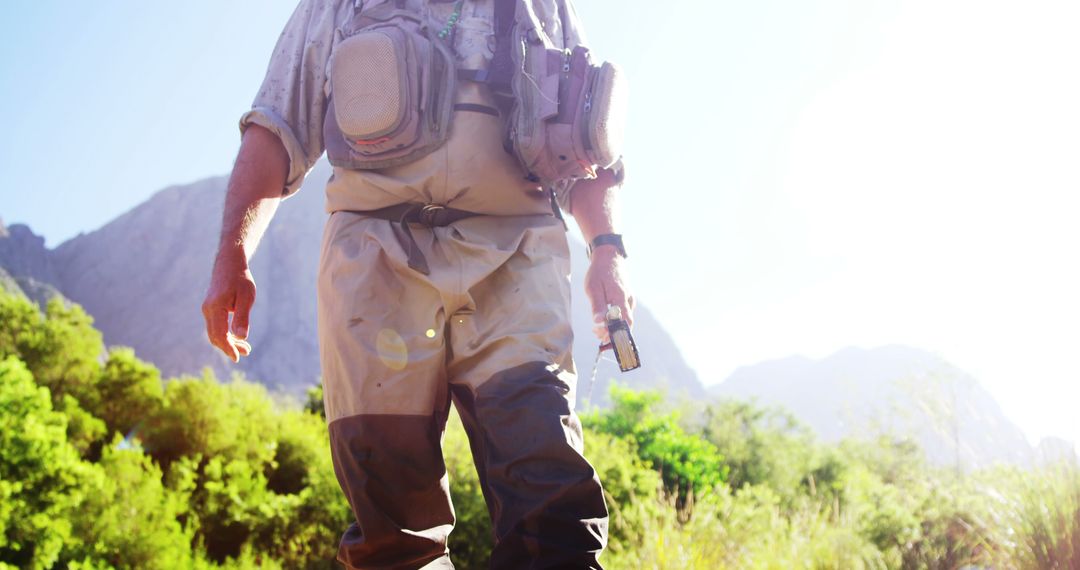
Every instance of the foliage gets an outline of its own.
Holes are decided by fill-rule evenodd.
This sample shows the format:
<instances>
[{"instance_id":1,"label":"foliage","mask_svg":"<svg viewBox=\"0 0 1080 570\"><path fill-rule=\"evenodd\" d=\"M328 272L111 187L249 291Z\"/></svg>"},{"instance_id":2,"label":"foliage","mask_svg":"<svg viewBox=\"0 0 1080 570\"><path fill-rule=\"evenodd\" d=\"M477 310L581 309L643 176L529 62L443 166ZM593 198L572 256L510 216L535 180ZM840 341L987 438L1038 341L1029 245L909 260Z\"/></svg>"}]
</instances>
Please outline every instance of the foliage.
<instances>
[{"instance_id":1,"label":"foliage","mask_svg":"<svg viewBox=\"0 0 1080 570\"><path fill-rule=\"evenodd\" d=\"M67 420L67 435L69 443L76 448L82 457L89 457L96 454L107 433L107 428L105 422L82 408L77 399L68 394L64 394L60 409Z\"/></svg>"},{"instance_id":2,"label":"foliage","mask_svg":"<svg viewBox=\"0 0 1080 570\"><path fill-rule=\"evenodd\" d=\"M0 296L0 568L191 568L333 568L338 538L352 519L332 469L320 388L312 389L304 406L278 404L261 386L238 379L223 384L211 375L162 381L157 370L124 347L106 352L88 317L77 307L51 302L43 314L23 297ZM743 402L715 401L690 420L666 409L659 394L614 388L611 408L584 417L586 454L603 482L610 513L610 540L603 559L607 568L694 569L760 568L943 569L970 567L1061 569L1080 567L1080 469L1075 462L1036 469L1002 468L961 475L927 465L919 448L910 441L885 438L824 445L786 413ZM493 539L488 513L460 418L451 413L442 445L458 523L449 540L455 563L462 570L485 568Z\"/></svg>"},{"instance_id":3,"label":"foliage","mask_svg":"<svg viewBox=\"0 0 1080 570\"><path fill-rule=\"evenodd\" d=\"M0 296L0 353L8 356L0 365L0 567L37 568L269 568L332 568L337 539L351 517L333 474L324 419L298 410L277 409L263 387L243 381L221 384L211 376L170 380L163 387L158 369L137 359L131 349L115 348L105 356L100 337L80 308L51 302L44 315L23 298Z\"/></svg>"},{"instance_id":4,"label":"foliage","mask_svg":"<svg viewBox=\"0 0 1080 570\"><path fill-rule=\"evenodd\" d=\"M664 507L660 501L663 494L663 482L659 472L652 469L638 454L635 441L625 438L619 438L606 433L589 430L585 433L586 453L597 472L603 484L609 511L609 551L616 554L632 551L649 538L648 533L648 522L659 517Z\"/></svg>"},{"instance_id":5,"label":"foliage","mask_svg":"<svg viewBox=\"0 0 1080 570\"><path fill-rule=\"evenodd\" d=\"M317 415L325 419L325 412L323 392L323 386L319 384L308 389L306 393L306 399L304 403L304 410L312 414Z\"/></svg>"},{"instance_id":6,"label":"foliage","mask_svg":"<svg viewBox=\"0 0 1080 570\"><path fill-rule=\"evenodd\" d=\"M67 421L63 413L54 411L48 390L36 385L26 366L14 356L0 362L0 499L0 561L23 568L49 568L56 562L65 545L71 541L71 521L83 497L84 483L98 475L91 467L81 461L77 452L66 440Z\"/></svg>"},{"instance_id":7,"label":"foliage","mask_svg":"<svg viewBox=\"0 0 1080 570\"><path fill-rule=\"evenodd\" d=\"M77 539L64 554L64 559L93 567L129 568L134 569L175 567L192 563L190 530L184 528L178 518L188 508L182 495L167 489L163 484L161 471L154 462L137 448L121 449L117 444L121 441L118 437L111 446L106 447L97 466L100 476L94 480L92 489L81 506L81 515L73 518L73 535Z\"/></svg>"},{"instance_id":8,"label":"foliage","mask_svg":"<svg viewBox=\"0 0 1080 570\"><path fill-rule=\"evenodd\" d=\"M263 387L243 381L221 384L208 374L201 378L169 381L160 414L149 422L145 443L150 455L168 467L175 488L188 491L192 522L197 524L194 539L205 547L208 557L219 562L243 555L245 548L294 568L325 566L336 552L337 537L348 523L348 511L334 478L325 426L321 418L301 411L274 410Z\"/></svg>"},{"instance_id":9,"label":"foliage","mask_svg":"<svg viewBox=\"0 0 1080 570\"><path fill-rule=\"evenodd\" d=\"M201 378L182 378L167 383L160 411L153 417L147 419L142 442L149 453L166 467L180 457L197 455L207 458L219 456L247 460L260 465L268 462L275 456L274 440L268 436L274 433L275 413L264 388L257 384L241 381L223 385L207 370Z\"/></svg>"},{"instance_id":10,"label":"foliage","mask_svg":"<svg viewBox=\"0 0 1080 570\"><path fill-rule=\"evenodd\" d=\"M704 413L703 436L718 449L728 470L728 483L734 490L749 485L766 485L790 501L807 486L815 461L813 439L809 429L799 424L790 414L782 410L761 408L746 401L722 400L709 406Z\"/></svg>"},{"instance_id":11,"label":"foliage","mask_svg":"<svg viewBox=\"0 0 1080 570\"><path fill-rule=\"evenodd\" d=\"M584 425L594 430L632 441L640 458L660 472L667 490L676 494L681 502L685 502L692 494L706 491L723 482L727 472L718 449L699 437L686 433L678 423L678 417L674 414L656 414L661 395L655 392L636 392L630 389L613 386L610 395L612 409L594 412L584 418Z\"/></svg>"},{"instance_id":12,"label":"foliage","mask_svg":"<svg viewBox=\"0 0 1080 570\"><path fill-rule=\"evenodd\" d=\"M1000 513L1008 524L1002 525L1015 530L1016 547L1012 557L1020 567L1059 570L1080 568L1080 466L1074 461L1057 463L1045 468L1040 476L1034 477L1030 473L1014 469L1002 470L994 474L996 481L1008 481L1007 486L996 485L1005 491L999 498Z\"/></svg>"},{"instance_id":13,"label":"foliage","mask_svg":"<svg viewBox=\"0 0 1080 570\"><path fill-rule=\"evenodd\" d=\"M443 442L443 451L455 510L456 524L449 538L449 545L455 566L462 570L486 568L488 556L494 544L494 533L466 434L459 415L454 410L449 417Z\"/></svg>"},{"instance_id":14,"label":"foliage","mask_svg":"<svg viewBox=\"0 0 1080 570\"><path fill-rule=\"evenodd\" d=\"M62 402L64 394L69 394L84 403L99 369L99 357L104 351L100 333L92 327L92 318L76 305L66 306L60 298L53 298L48 302L44 316L39 312L36 305L24 298L0 294L0 358L16 356L27 366L37 384L49 388L54 404Z\"/></svg>"},{"instance_id":15,"label":"foliage","mask_svg":"<svg viewBox=\"0 0 1080 570\"><path fill-rule=\"evenodd\" d=\"M155 417L159 412L163 397L162 385L159 371L153 366L137 358L132 349L124 347L110 349L107 359L98 375L92 401L86 403L95 416L102 419L110 432L129 433L147 418Z\"/></svg>"}]
</instances>

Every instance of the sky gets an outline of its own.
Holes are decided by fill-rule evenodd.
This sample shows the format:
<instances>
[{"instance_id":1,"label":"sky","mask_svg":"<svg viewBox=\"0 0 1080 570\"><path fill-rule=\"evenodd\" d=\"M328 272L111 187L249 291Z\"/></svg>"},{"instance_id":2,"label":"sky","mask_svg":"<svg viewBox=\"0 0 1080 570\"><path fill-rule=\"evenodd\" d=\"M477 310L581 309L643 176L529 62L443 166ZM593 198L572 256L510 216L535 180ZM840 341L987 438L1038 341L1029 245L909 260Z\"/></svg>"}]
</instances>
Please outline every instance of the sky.
<instances>
[{"instance_id":1,"label":"sky","mask_svg":"<svg viewBox=\"0 0 1080 570\"><path fill-rule=\"evenodd\" d=\"M819 359L847 346L907 344L935 352L978 378L1033 441L1048 434L1080 440L1080 297L1080 64L1080 4L1072 0L798 0L712 1L576 0L595 52L625 67L632 88L622 218L634 293L659 316L705 384L719 383L737 367L797 353ZM184 4L110 1L78 3L5 2L0 12L9 26L0 42L0 163L8 181L0 190L0 215L6 224L26 223L52 247L81 232L92 231L167 186L229 172L239 142L236 121L254 96L278 33L296 4L289 0L193 0Z\"/></svg>"}]
</instances>

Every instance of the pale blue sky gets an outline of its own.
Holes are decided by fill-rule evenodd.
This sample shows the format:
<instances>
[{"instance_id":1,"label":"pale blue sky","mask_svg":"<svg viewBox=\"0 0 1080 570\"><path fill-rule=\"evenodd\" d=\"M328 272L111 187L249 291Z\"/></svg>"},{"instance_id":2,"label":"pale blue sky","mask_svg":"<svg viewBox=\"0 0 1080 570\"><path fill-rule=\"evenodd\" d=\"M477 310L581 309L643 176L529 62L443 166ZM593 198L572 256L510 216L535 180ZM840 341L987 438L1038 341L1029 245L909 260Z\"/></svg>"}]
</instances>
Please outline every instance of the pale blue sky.
<instances>
[{"instance_id":1,"label":"pale blue sky","mask_svg":"<svg viewBox=\"0 0 1080 570\"><path fill-rule=\"evenodd\" d=\"M706 384L720 381L737 366L798 353L818 358L848 345L909 344L937 352L976 375L1031 436L1058 434L1080 439L1073 403L1080 401L1080 310L1077 254L1080 208L1080 65L1080 6L1073 0L806 0L705 1L576 0L595 49L628 69L632 89L624 220L637 294L658 313ZM293 1L64 2L6 2L0 11L9 28L0 40L0 124L6 125L0 156L8 181L0 191L0 215L6 223L26 222L52 245L99 226L166 186L228 172L238 143L236 119L249 106L280 28L295 5Z\"/></svg>"}]
</instances>

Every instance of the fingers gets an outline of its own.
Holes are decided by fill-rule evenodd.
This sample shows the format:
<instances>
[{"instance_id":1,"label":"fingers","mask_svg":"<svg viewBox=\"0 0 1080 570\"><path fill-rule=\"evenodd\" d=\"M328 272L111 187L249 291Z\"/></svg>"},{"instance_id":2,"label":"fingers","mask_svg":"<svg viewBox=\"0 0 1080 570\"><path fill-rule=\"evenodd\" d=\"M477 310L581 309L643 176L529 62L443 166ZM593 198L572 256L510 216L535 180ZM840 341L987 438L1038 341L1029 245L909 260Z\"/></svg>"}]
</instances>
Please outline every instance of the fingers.
<instances>
[{"instance_id":1,"label":"fingers","mask_svg":"<svg viewBox=\"0 0 1080 570\"><path fill-rule=\"evenodd\" d=\"M248 335L249 315L255 300L255 295L256 291L254 282L250 281L244 281L238 284L235 300L233 316L230 331L238 339L242 340L246 339Z\"/></svg>"},{"instance_id":2,"label":"fingers","mask_svg":"<svg viewBox=\"0 0 1080 570\"><path fill-rule=\"evenodd\" d=\"M607 302L602 281L588 280L586 287L586 293L591 305L593 316L593 332L602 345L610 342L606 324Z\"/></svg>"},{"instance_id":3,"label":"fingers","mask_svg":"<svg viewBox=\"0 0 1080 570\"><path fill-rule=\"evenodd\" d=\"M632 298L626 295L621 287L612 287L611 290L605 290L606 297L609 304L619 307L623 320L627 321L627 325L632 325L633 321L632 308Z\"/></svg>"},{"instance_id":4,"label":"fingers","mask_svg":"<svg viewBox=\"0 0 1080 570\"><path fill-rule=\"evenodd\" d=\"M603 313L594 313L593 318L593 324L592 331L602 345L610 343L609 333L606 324L606 315Z\"/></svg>"},{"instance_id":5,"label":"fingers","mask_svg":"<svg viewBox=\"0 0 1080 570\"><path fill-rule=\"evenodd\" d=\"M606 316L608 302L606 296L603 282L597 279L592 279L591 275L587 277L586 286L586 293L591 305L592 312L595 317L597 314L602 321Z\"/></svg>"},{"instance_id":6,"label":"fingers","mask_svg":"<svg viewBox=\"0 0 1080 570\"><path fill-rule=\"evenodd\" d=\"M635 303L633 296L626 293L625 287L618 278L610 281L601 281L601 286L603 291L602 295L605 301L604 313L606 316L606 305L612 305L618 307L621 313L622 319L626 321L628 325L632 327L633 323L633 310Z\"/></svg>"},{"instance_id":7,"label":"fingers","mask_svg":"<svg viewBox=\"0 0 1080 570\"><path fill-rule=\"evenodd\" d=\"M235 362L239 361L239 351L229 339L228 324L228 309L223 305L209 300L203 304L203 312L207 327L207 335L211 344L221 350L224 354Z\"/></svg>"},{"instance_id":8,"label":"fingers","mask_svg":"<svg viewBox=\"0 0 1080 570\"><path fill-rule=\"evenodd\" d=\"M231 333L229 333L229 340L233 347L236 349L240 356L248 356L251 352L251 345L248 341L236 337Z\"/></svg>"},{"instance_id":9,"label":"fingers","mask_svg":"<svg viewBox=\"0 0 1080 570\"><path fill-rule=\"evenodd\" d=\"M255 300L255 283L248 279L241 279L234 286L236 290L223 294L214 294L213 289L202 306L209 342L234 362L238 362L240 357L250 355L252 348L247 340L250 312ZM230 327L230 312L232 316L232 322Z\"/></svg>"}]
</instances>

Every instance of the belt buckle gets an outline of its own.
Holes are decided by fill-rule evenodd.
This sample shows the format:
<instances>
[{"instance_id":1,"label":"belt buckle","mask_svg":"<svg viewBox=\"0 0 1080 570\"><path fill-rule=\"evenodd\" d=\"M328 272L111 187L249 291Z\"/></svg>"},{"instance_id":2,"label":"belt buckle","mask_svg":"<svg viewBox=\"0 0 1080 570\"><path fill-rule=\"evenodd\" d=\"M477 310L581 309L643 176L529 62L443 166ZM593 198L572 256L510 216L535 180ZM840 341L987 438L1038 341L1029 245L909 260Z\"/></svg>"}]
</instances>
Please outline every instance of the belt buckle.
<instances>
[{"instance_id":1,"label":"belt buckle","mask_svg":"<svg viewBox=\"0 0 1080 570\"><path fill-rule=\"evenodd\" d=\"M435 227L435 216L441 211L446 210L445 206L438 204L425 204L420 210L419 215L421 223L429 227Z\"/></svg>"}]
</instances>

